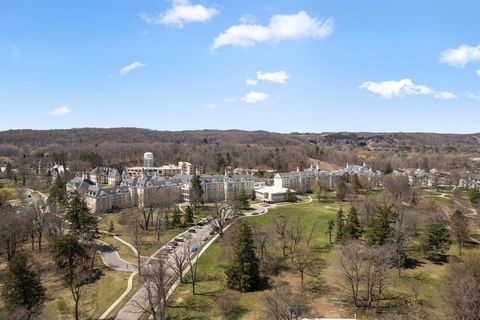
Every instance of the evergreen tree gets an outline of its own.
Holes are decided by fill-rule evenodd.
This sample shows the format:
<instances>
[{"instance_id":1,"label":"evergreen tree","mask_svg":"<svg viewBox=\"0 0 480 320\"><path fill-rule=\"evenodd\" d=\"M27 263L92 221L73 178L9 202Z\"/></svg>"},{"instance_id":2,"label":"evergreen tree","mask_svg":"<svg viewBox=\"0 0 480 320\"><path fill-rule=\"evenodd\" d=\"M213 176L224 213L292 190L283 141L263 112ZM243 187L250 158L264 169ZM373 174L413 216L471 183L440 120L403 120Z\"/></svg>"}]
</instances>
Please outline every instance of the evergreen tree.
<instances>
[{"instance_id":1,"label":"evergreen tree","mask_svg":"<svg viewBox=\"0 0 480 320\"><path fill-rule=\"evenodd\" d=\"M180 225L181 223L179 211L176 207L173 212L172 221L172 225L175 227Z\"/></svg>"},{"instance_id":2,"label":"evergreen tree","mask_svg":"<svg viewBox=\"0 0 480 320\"><path fill-rule=\"evenodd\" d=\"M86 238L91 238L97 230L97 220L94 214L91 213L86 204L81 198L77 191L72 196L68 204L67 208L67 212L66 219L71 223L70 228L73 233L77 235L80 235Z\"/></svg>"},{"instance_id":3,"label":"evergreen tree","mask_svg":"<svg viewBox=\"0 0 480 320\"><path fill-rule=\"evenodd\" d=\"M349 211L346 218L345 227L345 237L348 239L359 239L361 236L363 231L358 220L357 211L354 206L352 206Z\"/></svg>"},{"instance_id":4,"label":"evergreen tree","mask_svg":"<svg viewBox=\"0 0 480 320\"><path fill-rule=\"evenodd\" d=\"M203 204L203 196L204 192L202 187L200 178L198 175L194 174L191 180L190 197L190 202L195 215L196 214L197 208L198 206Z\"/></svg>"},{"instance_id":5,"label":"evergreen tree","mask_svg":"<svg viewBox=\"0 0 480 320\"><path fill-rule=\"evenodd\" d=\"M187 206L185 210L185 221L184 219L185 225L193 224L194 222L194 214L193 210L191 206Z\"/></svg>"},{"instance_id":6,"label":"evergreen tree","mask_svg":"<svg viewBox=\"0 0 480 320\"><path fill-rule=\"evenodd\" d=\"M231 289L247 292L253 291L258 288L260 279L259 272L259 263L255 253L255 248L252 231L249 223L244 220L242 220L238 229L237 229L233 243L233 250L231 260L225 271L227 276L227 287Z\"/></svg>"},{"instance_id":7,"label":"evergreen tree","mask_svg":"<svg viewBox=\"0 0 480 320\"><path fill-rule=\"evenodd\" d=\"M386 175L392 173L393 171L392 163L390 161L386 163L384 169L382 171L384 175Z\"/></svg>"},{"instance_id":8,"label":"evergreen tree","mask_svg":"<svg viewBox=\"0 0 480 320\"><path fill-rule=\"evenodd\" d=\"M337 213L336 218L336 235L335 242L338 243L342 242L345 238L345 226L343 209L341 208L340 208Z\"/></svg>"},{"instance_id":9,"label":"evergreen tree","mask_svg":"<svg viewBox=\"0 0 480 320\"><path fill-rule=\"evenodd\" d=\"M344 200L347 194L347 188L346 181L346 177L343 176L339 178L336 189L336 196L337 200L342 201Z\"/></svg>"},{"instance_id":10,"label":"evergreen tree","mask_svg":"<svg viewBox=\"0 0 480 320\"><path fill-rule=\"evenodd\" d=\"M242 189L240 192L238 199L239 204L242 209L248 209L249 205L249 200L247 195L245 191L245 190Z\"/></svg>"},{"instance_id":11,"label":"evergreen tree","mask_svg":"<svg viewBox=\"0 0 480 320\"><path fill-rule=\"evenodd\" d=\"M51 203L55 203L63 205L65 205L67 201L67 198L66 185L63 179L60 175L57 175L57 176L54 181L54 183L50 186L49 191L49 196L47 201L51 204Z\"/></svg>"},{"instance_id":12,"label":"evergreen tree","mask_svg":"<svg viewBox=\"0 0 480 320\"><path fill-rule=\"evenodd\" d=\"M13 311L18 308L26 309L30 315L41 310L45 295L45 290L42 285L39 276L27 266L27 260L25 256L21 255L15 255L9 263L8 268L4 277L4 285L2 289L2 296L8 310Z\"/></svg>"},{"instance_id":13,"label":"evergreen tree","mask_svg":"<svg viewBox=\"0 0 480 320\"><path fill-rule=\"evenodd\" d=\"M256 194L255 190L252 190L251 197L249 198L253 201L257 200L256 199Z\"/></svg>"},{"instance_id":14,"label":"evergreen tree","mask_svg":"<svg viewBox=\"0 0 480 320\"><path fill-rule=\"evenodd\" d=\"M330 219L327 222L327 232L329 236L329 243L332 244L332 234L334 230L335 224L334 220Z\"/></svg>"},{"instance_id":15,"label":"evergreen tree","mask_svg":"<svg viewBox=\"0 0 480 320\"><path fill-rule=\"evenodd\" d=\"M437 259L448 251L450 247L449 231L444 223L433 223L426 226L425 232L423 234L421 238L421 246L424 252L430 258Z\"/></svg>"},{"instance_id":16,"label":"evergreen tree","mask_svg":"<svg viewBox=\"0 0 480 320\"><path fill-rule=\"evenodd\" d=\"M392 238L393 232L392 224L395 214L392 209L392 206L383 205L376 208L376 215L371 219L371 224L366 233L366 237L367 241L370 245L384 245L388 240Z\"/></svg>"},{"instance_id":17,"label":"evergreen tree","mask_svg":"<svg viewBox=\"0 0 480 320\"><path fill-rule=\"evenodd\" d=\"M285 201L288 202L296 202L297 200L297 198L295 194L288 188L287 189L287 190L285 194Z\"/></svg>"}]
</instances>

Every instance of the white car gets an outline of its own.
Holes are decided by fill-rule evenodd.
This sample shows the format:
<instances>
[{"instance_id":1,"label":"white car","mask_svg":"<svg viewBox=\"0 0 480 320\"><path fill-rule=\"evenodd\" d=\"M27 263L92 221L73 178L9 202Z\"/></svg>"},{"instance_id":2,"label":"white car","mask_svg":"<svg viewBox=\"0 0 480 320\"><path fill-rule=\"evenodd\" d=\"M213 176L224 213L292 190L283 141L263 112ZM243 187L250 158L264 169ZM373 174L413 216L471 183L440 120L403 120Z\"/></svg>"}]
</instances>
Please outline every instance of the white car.
<instances>
[{"instance_id":1,"label":"white car","mask_svg":"<svg viewBox=\"0 0 480 320\"><path fill-rule=\"evenodd\" d=\"M203 236L201 240L203 241L207 241L208 239L207 235L206 237L205 235L204 238Z\"/></svg>"},{"instance_id":2,"label":"white car","mask_svg":"<svg viewBox=\"0 0 480 320\"><path fill-rule=\"evenodd\" d=\"M168 250L173 250L174 248L172 245L168 244L166 246L167 251Z\"/></svg>"}]
</instances>

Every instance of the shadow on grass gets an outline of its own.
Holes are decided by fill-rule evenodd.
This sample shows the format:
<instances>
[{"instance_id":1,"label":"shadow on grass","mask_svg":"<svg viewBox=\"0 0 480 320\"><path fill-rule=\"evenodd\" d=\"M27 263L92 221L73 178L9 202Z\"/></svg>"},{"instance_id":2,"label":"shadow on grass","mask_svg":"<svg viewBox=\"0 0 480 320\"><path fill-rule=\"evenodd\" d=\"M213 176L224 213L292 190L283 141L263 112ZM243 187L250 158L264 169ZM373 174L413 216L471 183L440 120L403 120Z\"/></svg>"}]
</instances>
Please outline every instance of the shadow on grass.
<instances>
[{"instance_id":1,"label":"shadow on grass","mask_svg":"<svg viewBox=\"0 0 480 320\"><path fill-rule=\"evenodd\" d=\"M434 264L437 265L442 265L446 263L448 263L448 255L436 255L438 256L433 256L426 258Z\"/></svg>"},{"instance_id":2,"label":"shadow on grass","mask_svg":"<svg viewBox=\"0 0 480 320\"><path fill-rule=\"evenodd\" d=\"M405 270L406 269L415 269L424 265L425 263L413 257L406 257L404 265Z\"/></svg>"}]
</instances>

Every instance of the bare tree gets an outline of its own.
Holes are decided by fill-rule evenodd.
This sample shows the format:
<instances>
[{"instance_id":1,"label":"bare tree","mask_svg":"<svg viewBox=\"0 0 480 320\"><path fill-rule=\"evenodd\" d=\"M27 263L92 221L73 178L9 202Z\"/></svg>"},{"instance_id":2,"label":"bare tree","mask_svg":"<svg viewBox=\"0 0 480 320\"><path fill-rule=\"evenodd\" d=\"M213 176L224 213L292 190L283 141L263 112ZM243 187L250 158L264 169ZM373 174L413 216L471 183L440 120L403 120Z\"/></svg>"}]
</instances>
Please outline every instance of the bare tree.
<instances>
[{"instance_id":1,"label":"bare tree","mask_svg":"<svg viewBox=\"0 0 480 320\"><path fill-rule=\"evenodd\" d=\"M215 203L215 207L216 209L214 213L212 218L209 223L212 227L214 232L218 234L222 239L224 235L223 231L227 224L229 220L229 218L232 212L230 211L231 209L228 205L222 204L224 205L219 205L219 203Z\"/></svg>"},{"instance_id":2,"label":"bare tree","mask_svg":"<svg viewBox=\"0 0 480 320\"><path fill-rule=\"evenodd\" d=\"M129 222L131 223L129 227L132 234L133 245L135 248L137 252L137 267L139 275L142 275L141 254L141 247L143 243L143 232L139 222L137 220L133 220Z\"/></svg>"},{"instance_id":3,"label":"bare tree","mask_svg":"<svg viewBox=\"0 0 480 320\"><path fill-rule=\"evenodd\" d=\"M383 184L386 191L392 195L395 200L402 201L406 201L410 193L410 187L409 182L407 177L402 175L397 176L393 175L386 175L383 179Z\"/></svg>"},{"instance_id":4,"label":"bare tree","mask_svg":"<svg viewBox=\"0 0 480 320\"><path fill-rule=\"evenodd\" d=\"M289 218L285 213L281 212L280 212L273 221L276 233L278 237L282 244L282 253L285 258L287 255L288 242L287 235L289 223Z\"/></svg>"},{"instance_id":5,"label":"bare tree","mask_svg":"<svg viewBox=\"0 0 480 320\"><path fill-rule=\"evenodd\" d=\"M190 279L192 284L192 294L196 294L196 290L197 273L197 269L198 263L195 262L192 254L187 254L187 261L189 268L190 275ZM186 246L190 251L191 246L191 242L189 241L188 241Z\"/></svg>"},{"instance_id":6,"label":"bare tree","mask_svg":"<svg viewBox=\"0 0 480 320\"><path fill-rule=\"evenodd\" d=\"M313 253L311 249L302 247L297 250L293 255L293 266L294 264L296 270L300 273L302 294L304 290L304 280L306 271L313 266L315 262Z\"/></svg>"},{"instance_id":7,"label":"bare tree","mask_svg":"<svg viewBox=\"0 0 480 320\"><path fill-rule=\"evenodd\" d=\"M462 262L456 263L450 266L447 274L443 281L442 294L446 310L451 317L451 319L462 320L473 320L480 319L480 257L478 256L469 256Z\"/></svg>"},{"instance_id":8,"label":"bare tree","mask_svg":"<svg viewBox=\"0 0 480 320\"><path fill-rule=\"evenodd\" d=\"M38 250L41 251L42 249L42 240L45 227L46 227L47 221L48 210L45 203L42 199L33 199L32 203L28 211L29 215L30 222L38 242Z\"/></svg>"},{"instance_id":9,"label":"bare tree","mask_svg":"<svg viewBox=\"0 0 480 320\"><path fill-rule=\"evenodd\" d=\"M290 289L287 283L283 282L274 284L272 293L265 298L264 305L264 314L266 319L285 320L297 320L302 319L306 311L306 302L303 295L293 294Z\"/></svg>"},{"instance_id":10,"label":"bare tree","mask_svg":"<svg viewBox=\"0 0 480 320\"><path fill-rule=\"evenodd\" d=\"M292 219L290 219L290 223L288 223L288 228L289 242L290 240L289 247L289 254L294 254L303 238L303 231L305 227L302 223L302 221L299 216L296 216Z\"/></svg>"},{"instance_id":11,"label":"bare tree","mask_svg":"<svg viewBox=\"0 0 480 320\"><path fill-rule=\"evenodd\" d=\"M459 255L462 256L462 249L465 243L468 239L468 218L461 211L457 210L451 215L450 222L452 232L457 242L459 250Z\"/></svg>"},{"instance_id":12,"label":"bare tree","mask_svg":"<svg viewBox=\"0 0 480 320\"><path fill-rule=\"evenodd\" d=\"M173 252L170 256L171 256L171 259L167 259L165 262L174 272L179 278L180 283L185 283L184 276L185 270L187 266L187 261L190 254L190 249L188 245L186 244L175 250Z\"/></svg>"},{"instance_id":13,"label":"bare tree","mask_svg":"<svg viewBox=\"0 0 480 320\"><path fill-rule=\"evenodd\" d=\"M8 204L4 204L4 205L0 207L0 250L6 254L7 262L11 260L17 251L17 247L21 242L24 238L25 230L23 218L23 213L17 213L15 208Z\"/></svg>"},{"instance_id":14,"label":"bare tree","mask_svg":"<svg viewBox=\"0 0 480 320\"><path fill-rule=\"evenodd\" d=\"M307 247L310 247L315 234L317 233L319 225L319 221L317 220L315 220L312 224L310 228L309 232L306 239L306 243Z\"/></svg>"},{"instance_id":15,"label":"bare tree","mask_svg":"<svg viewBox=\"0 0 480 320\"><path fill-rule=\"evenodd\" d=\"M150 314L153 320L162 320L166 319L167 294L170 288L170 278L167 271L166 265L162 258L149 264L148 268L142 277L145 279L145 299L147 303L145 306L135 301L137 308L146 313Z\"/></svg>"}]
</instances>

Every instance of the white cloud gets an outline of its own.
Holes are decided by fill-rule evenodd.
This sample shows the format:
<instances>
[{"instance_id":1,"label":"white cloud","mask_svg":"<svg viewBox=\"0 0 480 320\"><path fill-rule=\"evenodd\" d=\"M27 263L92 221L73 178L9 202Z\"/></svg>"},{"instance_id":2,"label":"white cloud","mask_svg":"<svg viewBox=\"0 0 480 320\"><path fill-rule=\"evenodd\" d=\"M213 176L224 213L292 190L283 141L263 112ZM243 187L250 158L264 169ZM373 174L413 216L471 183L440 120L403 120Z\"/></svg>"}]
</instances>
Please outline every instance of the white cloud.
<instances>
[{"instance_id":1,"label":"white cloud","mask_svg":"<svg viewBox=\"0 0 480 320\"><path fill-rule=\"evenodd\" d=\"M254 91L250 92L243 97L241 98L244 102L249 103L254 103L266 100L268 97L268 95L262 92L257 92Z\"/></svg>"},{"instance_id":2,"label":"white cloud","mask_svg":"<svg viewBox=\"0 0 480 320\"><path fill-rule=\"evenodd\" d=\"M232 26L215 38L214 42L211 48L216 49L223 46L229 45L241 47L252 47L261 42L270 42L291 39L314 38L323 38L329 35L333 30L334 26L333 19L329 18L325 20L320 20L311 17L303 10L298 13L289 15L278 14L271 17L268 26L264 26L252 23L248 20L242 19L245 23Z\"/></svg>"},{"instance_id":3,"label":"white cloud","mask_svg":"<svg viewBox=\"0 0 480 320\"><path fill-rule=\"evenodd\" d=\"M207 104L206 107L206 108L210 110L214 110L217 106L216 104L210 103L211 104Z\"/></svg>"},{"instance_id":4,"label":"white cloud","mask_svg":"<svg viewBox=\"0 0 480 320\"><path fill-rule=\"evenodd\" d=\"M247 85L252 85L250 86L255 85L259 82L258 81L251 79L247 79L246 82Z\"/></svg>"},{"instance_id":5,"label":"white cloud","mask_svg":"<svg viewBox=\"0 0 480 320\"><path fill-rule=\"evenodd\" d=\"M166 11L161 13L156 17L152 17L141 13L140 17L148 23L151 24L162 24L176 27L181 28L187 23L194 22L204 22L209 20L213 18L218 13L216 9L212 8L208 8L202 5L198 4L196 5L192 4L187 0L172 0L172 7Z\"/></svg>"},{"instance_id":6,"label":"white cloud","mask_svg":"<svg viewBox=\"0 0 480 320\"><path fill-rule=\"evenodd\" d=\"M478 95L467 92L467 96L472 99L478 102L480 102L480 95Z\"/></svg>"},{"instance_id":7,"label":"white cloud","mask_svg":"<svg viewBox=\"0 0 480 320\"><path fill-rule=\"evenodd\" d=\"M431 95L436 98L441 99L453 99L458 97L454 94L447 91L437 91L432 89L427 86L423 85L415 85L411 79L402 79L398 81L393 80L393 81L376 82L368 81L360 85L359 89L366 89L372 92L380 95L384 98L389 99L389 98L407 95Z\"/></svg>"},{"instance_id":8,"label":"white cloud","mask_svg":"<svg viewBox=\"0 0 480 320\"><path fill-rule=\"evenodd\" d=\"M461 47L455 48L450 48L441 53L440 60L441 63L445 63L457 67L463 68L467 63L475 61L480 59L480 45L475 46L463 45L459 46Z\"/></svg>"},{"instance_id":9,"label":"white cloud","mask_svg":"<svg viewBox=\"0 0 480 320\"><path fill-rule=\"evenodd\" d=\"M452 99L456 99L457 97L454 93L446 91L441 91L443 92L437 92L433 95L435 98L447 100Z\"/></svg>"},{"instance_id":10,"label":"white cloud","mask_svg":"<svg viewBox=\"0 0 480 320\"><path fill-rule=\"evenodd\" d=\"M480 69L478 69L477 71L476 69L476 73L479 77L480 75Z\"/></svg>"},{"instance_id":11,"label":"white cloud","mask_svg":"<svg viewBox=\"0 0 480 320\"><path fill-rule=\"evenodd\" d=\"M121 68L119 74L123 76L124 75L138 68L146 66L147 65L140 62L136 61L138 62L134 62Z\"/></svg>"},{"instance_id":12,"label":"white cloud","mask_svg":"<svg viewBox=\"0 0 480 320\"><path fill-rule=\"evenodd\" d=\"M68 107L64 106L60 106L62 107L57 108L51 112L52 115L57 116L62 116L67 114L71 112L71 111Z\"/></svg>"},{"instance_id":13,"label":"white cloud","mask_svg":"<svg viewBox=\"0 0 480 320\"><path fill-rule=\"evenodd\" d=\"M288 74L284 71L272 72L265 72L259 71L255 74L257 75L257 79L262 80L264 80L278 83L285 84L287 79L289 78Z\"/></svg>"},{"instance_id":14,"label":"white cloud","mask_svg":"<svg viewBox=\"0 0 480 320\"><path fill-rule=\"evenodd\" d=\"M229 98L225 98L224 101L224 102L228 103L232 103L236 101L238 99L235 97L227 97Z\"/></svg>"}]
</instances>

